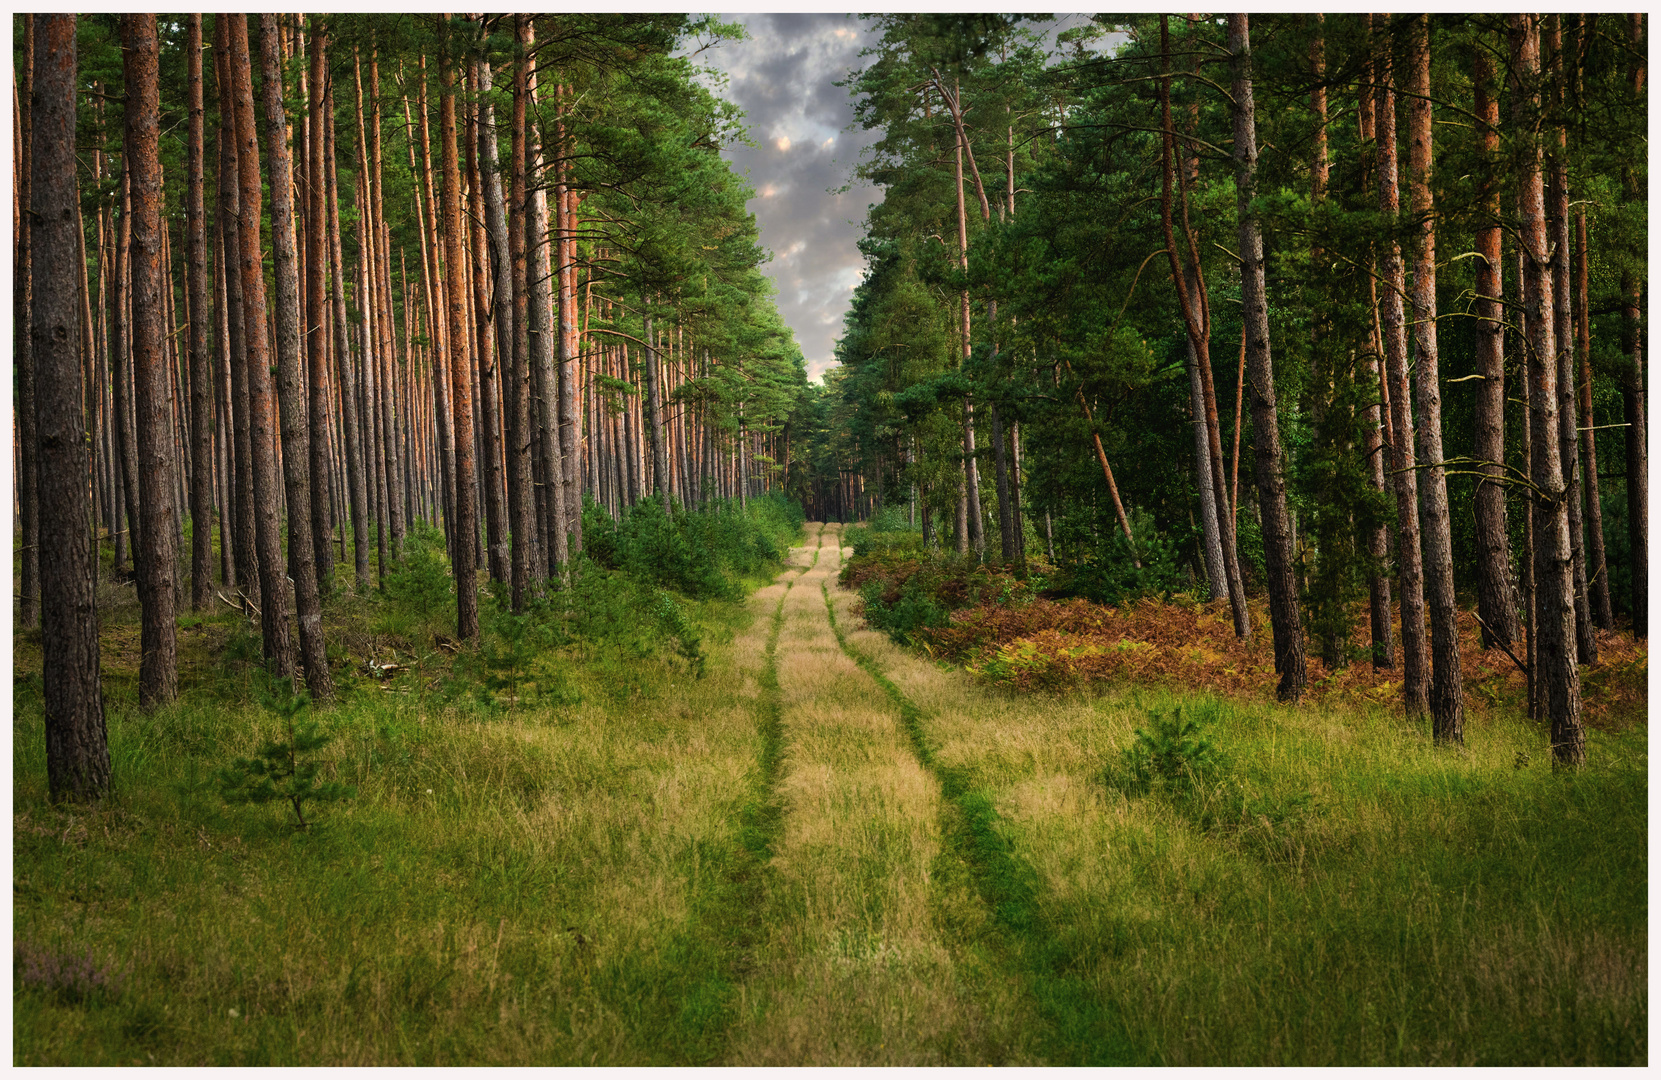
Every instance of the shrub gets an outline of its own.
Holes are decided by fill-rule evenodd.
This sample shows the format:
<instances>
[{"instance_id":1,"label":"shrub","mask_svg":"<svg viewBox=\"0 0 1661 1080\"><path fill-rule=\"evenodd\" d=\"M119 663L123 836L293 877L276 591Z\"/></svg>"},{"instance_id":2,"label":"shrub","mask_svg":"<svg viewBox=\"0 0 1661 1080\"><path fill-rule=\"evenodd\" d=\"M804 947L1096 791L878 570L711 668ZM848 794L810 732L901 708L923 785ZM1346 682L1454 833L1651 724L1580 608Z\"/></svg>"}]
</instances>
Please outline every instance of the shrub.
<instances>
[{"instance_id":1,"label":"shrub","mask_svg":"<svg viewBox=\"0 0 1661 1080\"><path fill-rule=\"evenodd\" d=\"M1129 791L1147 791L1151 789L1192 789L1197 781L1216 772L1224 765L1223 759L1204 732L1202 721L1192 718L1184 719L1182 707L1178 707L1167 713L1150 713L1148 729L1136 728L1136 739L1122 754L1123 786Z\"/></svg>"},{"instance_id":2,"label":"shrub","mask_svg":"<svg viewBox=\"0 0 1661 1080\"><path fill-rule=\"evenodd\" d=\"M315 722L296 723L298 715L310 702L305 694L296 694L286 679L272 678L261 694L262 705L283 719L283 736L267 743L254 758L238 758L217 775L225 802L262 804L275 801L287 802L295 813L300 830L310 826L304 815L305 802L333 802L353 797L357 789L337 782L318 783L319 762L301 757L327 745L333 737L320 733Z\"/></svg>"}]
</instances>

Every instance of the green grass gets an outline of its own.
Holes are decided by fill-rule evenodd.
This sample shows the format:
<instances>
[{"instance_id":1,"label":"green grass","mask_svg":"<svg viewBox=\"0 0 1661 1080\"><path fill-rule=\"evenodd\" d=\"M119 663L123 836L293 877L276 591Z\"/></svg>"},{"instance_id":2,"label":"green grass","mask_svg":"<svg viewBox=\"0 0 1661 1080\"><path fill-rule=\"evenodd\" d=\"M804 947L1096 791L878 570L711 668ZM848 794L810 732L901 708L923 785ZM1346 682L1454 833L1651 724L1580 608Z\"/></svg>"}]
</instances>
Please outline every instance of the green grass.
<instances>
[{"instance_id":1,"label":"green grass","mask_svg":"<svg viewBox=\"0 0 1661 1080\"><path fill-rule=\"evenodd\" d=\"M1032 698L989 692L900 650L878 633L856 629L845 636L906 702L923 752L965 813L965 840L991 851L980 863L986 896L1029 969L1051 979L1031 984L1051 1025L1051 1059L1081 1061L1116 1051L1111 1025L1080 1041L1067 1017L1112 1017L1124 1025L1124 1061L1145 1064L1638 1064L1647 1062L1647 732L1591 733L1590 766L1578 774L1552 773L1543 729L1497 712L1474 720L1466 753L1444 751L1388 710L1293 709L1166 693ZM1195 784L1134 793L1115 777L1138 728L1179 705L1202 719L1224 762ZM1029 892L1022 863L1037 875Z\"/></svg>"},{"instance_id":2,"label":"green grass","mask_svg":"<svg viewBox=\"0 0 1661 1080\"><path fill-rule=\"evenodd\" d=\"M14 1064L704 1064L708 1063L1647 1064L1647 727L1590 734L1587 770L1553 773L1544 730L1498 707L1471 715L1465 752L1442 751L1390 709L1293 708L1163 692L1015 696L984 687L859 625L849 592L817 586L841 561L829 529L779 579L748 601L674 599L682 626L543 642L520 675L464 664L425 635L442 632L442 611L394 596L336 598L328 626L343 701L314 715L331 735L324 776L359 788L302 833L282 806L226 806L213 774L275 733L277 719L251 702L259 643L225 607L181 629L183 699L147 717L136 712L136 605L113 592L103 620L114 794L98 808L52 806L46 796L37 641L19 634L14 655L14 945L20 957L89 958L116 986L14 975ZM1176 707L1199 721L1218 758L1186 783L1131 783L1125 751ZM659 602L658 590L611 570L581 595L615 621ZM385 683L363 670L370 651L402 669ZM666 634L695 636L704 676Z\"/></svg>"}]
</instances>

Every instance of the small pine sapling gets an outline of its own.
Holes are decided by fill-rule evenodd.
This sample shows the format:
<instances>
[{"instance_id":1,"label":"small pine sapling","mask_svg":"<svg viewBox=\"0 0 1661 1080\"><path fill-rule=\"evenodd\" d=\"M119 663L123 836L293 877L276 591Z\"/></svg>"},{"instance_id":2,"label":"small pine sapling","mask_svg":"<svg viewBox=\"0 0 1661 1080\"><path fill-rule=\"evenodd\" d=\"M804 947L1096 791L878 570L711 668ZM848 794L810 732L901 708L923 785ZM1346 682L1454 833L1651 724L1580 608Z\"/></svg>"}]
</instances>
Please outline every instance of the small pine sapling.
<instances>
[{"instance_id":1,"label":"small pine sapling","mask_svg":"<svg viewBox=\"0 0 1661 1080\"><path fill-rule=\"evenodd\" d=\"M335 802L355 797L356 788L336 781L318 782L319 762L303 758L332 742L332 736L320 732L315 721L298 722L299 714L311 703L308 694L296 694L287 679L274 679L260 693L261 704L281 718L286 737L266 744L254 758L238 758L217 775L222 795L228 804L287 802L295 812L299 829L307 829L310 823L304 816L304 804Z\"/></svg>"}]
</instances>

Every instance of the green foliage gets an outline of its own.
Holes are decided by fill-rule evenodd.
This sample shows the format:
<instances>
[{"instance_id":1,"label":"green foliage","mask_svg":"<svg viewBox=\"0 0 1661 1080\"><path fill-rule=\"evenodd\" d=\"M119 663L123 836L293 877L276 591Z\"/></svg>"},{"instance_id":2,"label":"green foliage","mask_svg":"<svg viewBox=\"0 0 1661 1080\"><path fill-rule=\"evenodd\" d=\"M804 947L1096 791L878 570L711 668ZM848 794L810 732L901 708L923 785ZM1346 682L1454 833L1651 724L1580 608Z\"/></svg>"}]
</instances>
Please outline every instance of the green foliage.
<instances>
[{"instance_id":1,"label":"green foliage","mask_svg":"<svg viewBox=\"0 0 1661 1080\"><path fill-rule=\"evenodd\" d=\"M216 775L223 799L230 804L260 804L285 801L295 813L298 829L310 827L304 811L304 804L337 802L354 797L356 788L336 781L317 781L322 763L307 756L330 744L333 736L322 733L315 721L298 722L298 716L310 703L308 695L295 693L288 679L270 678L259 695L262 706L281 719L282 729L277 738L266 743L253 758L239 757Z\"/></svg>"},{"instance_id":2,"label":"green foliage","mask_svg":"<svg viewBox=\"0 0 1661 1080\"><path fill-rule=\"evenodd\" d=\"M1136 728L1136 740L1120 755L1124 786L1128 791L1144 792L1150 790L1191 790L1196 782L1209 777L1224 765L1224 760L1206 735L1204 720L1190 716L1185 719L1181 705L1167 711L1155 711L1148 714L1148 728Z\"/></svg>"},{"instance_id":3,"label":"green foliage","mask_svg":"<svg viewBox=\"0 0 1661 1080\"><path fill-rule=\"evenodd\" d=\"M437 632L454 634L456 604L453 575L447 554L444 533L427 523L416 521L406 533L403 558L392 565L382 579L385 600L381 621L387 631L412 640L424 641Z\"/></svg>"},{"instance_id":4,"label":"green foliage","mask_svg":"<svg viewBox=\"0 0 1661 1080\"><path fill-rule=\"evenodd\" d=\"M627 508L616 522L597 503L585 501L584 522L585 555L601 568L624 572L635 580L700 600L735 600L743 594L738 580L783 561L789 542L799 533L802 521L800 507L793 501L779 495L748 500L748 507L741 507L736 500L718 500L705 510L688 511L679 507L668 513L656 497Z\"/></svg>"}]
</instances>

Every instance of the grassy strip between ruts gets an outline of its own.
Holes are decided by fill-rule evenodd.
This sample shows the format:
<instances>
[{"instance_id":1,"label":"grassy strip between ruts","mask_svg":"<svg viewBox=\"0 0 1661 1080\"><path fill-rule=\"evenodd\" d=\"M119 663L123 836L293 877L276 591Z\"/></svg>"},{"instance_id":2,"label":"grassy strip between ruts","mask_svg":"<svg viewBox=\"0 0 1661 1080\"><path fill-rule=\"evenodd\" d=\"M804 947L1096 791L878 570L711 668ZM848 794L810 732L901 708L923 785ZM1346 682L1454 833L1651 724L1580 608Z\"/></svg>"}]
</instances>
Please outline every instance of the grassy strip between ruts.
<instances>
[{"instance_id":1,"label":"grassy strip between ruts","mask_svg":"<svg viewBox=\"0 0 1661 1080\"><path fill-rule=\"evenodd\" d=\"M918 759L939 781L949 812L942 830L972 871L975 887L1005 940L989 943L1025 975L1040 1012L1052 1027L1054 1040L1046 1047L1048 1059L1057 1064L1105 1065L1129 1063L1132 1053L1123 1024L1084 989L1084 983L1068 972L1067 956L1047 931L1038 903L1039 879L1033 867L1017 852L999 829L999 816L990 796L975 787L971 770L941 764L932 751L923 726L926 717L869 657L852 647L839 625L826 583L822 588L829 623L843 651L883 689L899 710L901 724Z\"/></svg>"}]
</instances>

